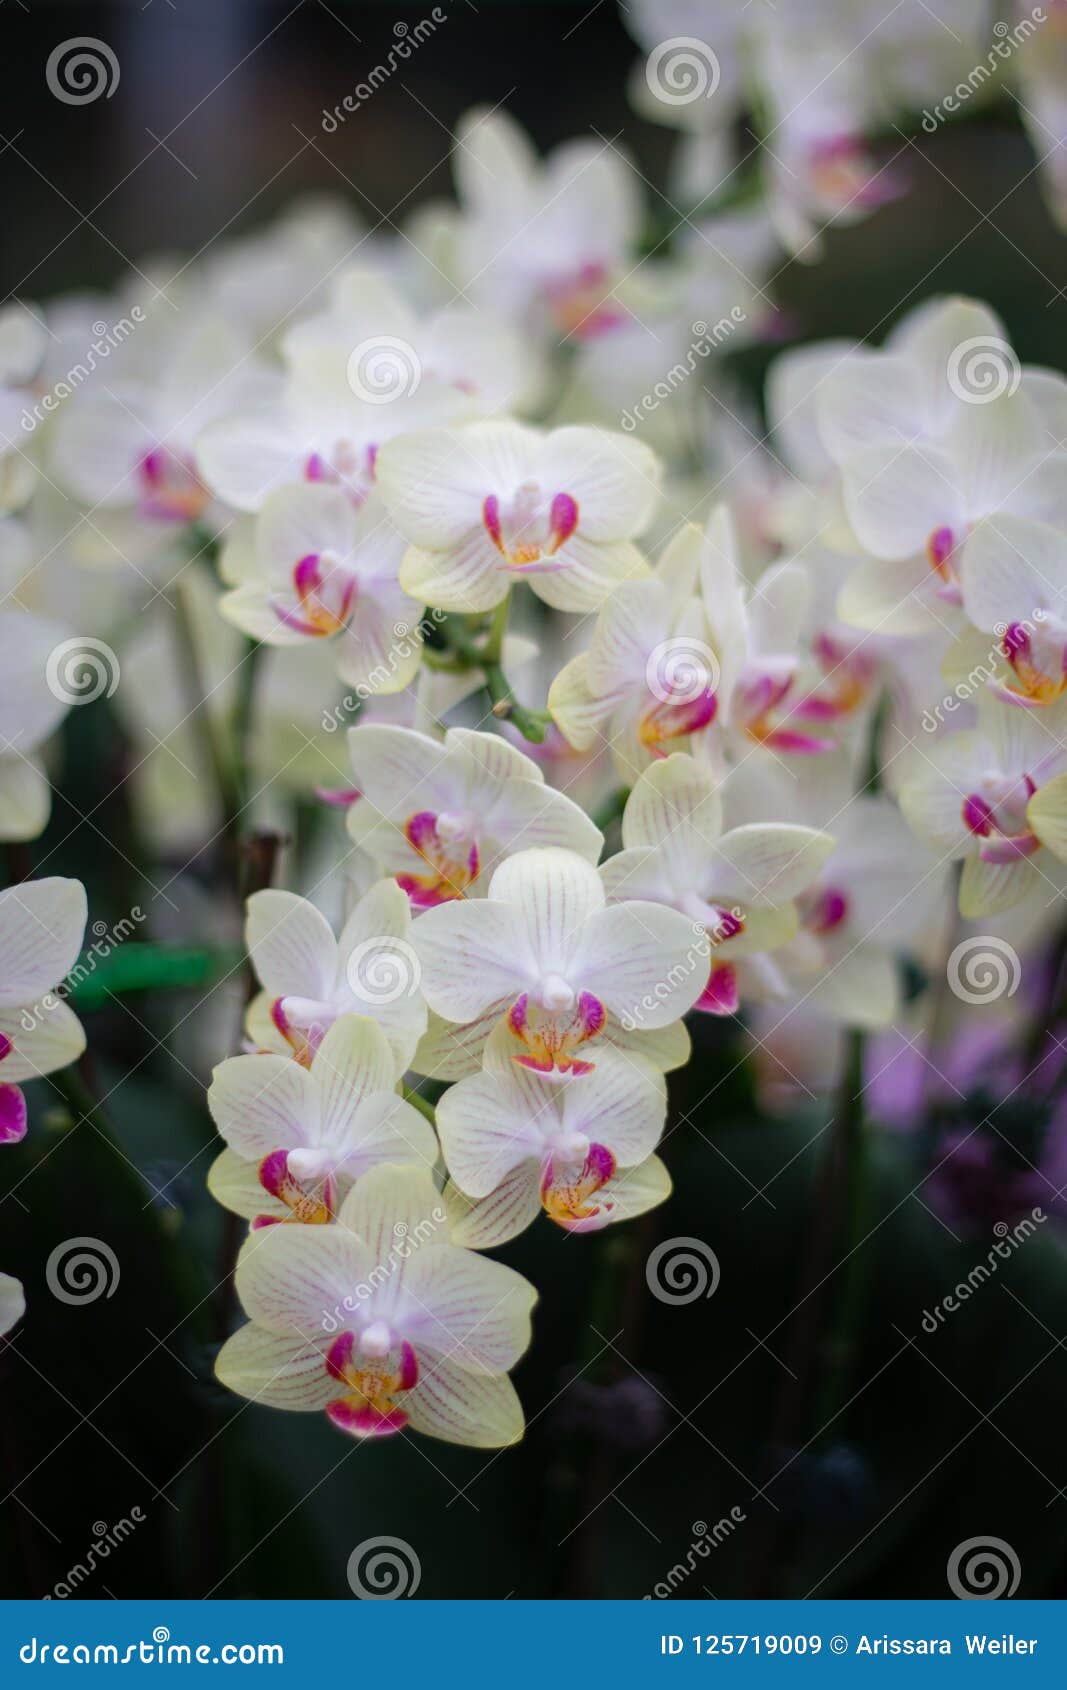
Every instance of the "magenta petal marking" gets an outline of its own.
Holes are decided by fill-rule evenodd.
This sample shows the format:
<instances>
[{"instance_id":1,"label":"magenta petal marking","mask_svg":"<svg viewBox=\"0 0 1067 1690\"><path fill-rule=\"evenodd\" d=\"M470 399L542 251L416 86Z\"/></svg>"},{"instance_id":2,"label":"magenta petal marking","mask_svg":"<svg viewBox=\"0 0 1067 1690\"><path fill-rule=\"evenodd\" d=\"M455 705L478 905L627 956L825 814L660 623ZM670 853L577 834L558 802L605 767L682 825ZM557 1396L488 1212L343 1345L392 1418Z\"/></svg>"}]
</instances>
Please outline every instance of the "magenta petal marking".
<instances>
[{"instance_id":1,"label":"magenta petal marking","mask_svg":"<svg viewBox=\"0 0 1067 1690\"><path fill-rule=\"evenodd\" d=\"M799 755L820 755L837 749L839 741L829 737L824 738L800 733L786 728L773 729L762 737L762 743L769 747Z\"/></svg>"},{"instance_id":2,"label":"magenta petal marking","mask_svg":"<svg viewBox=\"0 0 1067 1690\"><path fill-rule=\"evenodd\" d=\"M260 1163L259 1179L262 1186L269 1194L280 1200L284 1200L283 1194L289 1185L288 1156L286 1150L280 1149L266 1155Z\"/></svg>"},{"instance_id":3,"label":"magenta petal marking","mask_svg":"<svg viewBox=\"0 0 1067 1690\"><path fill-rule=\"evenodd\" d=\"M330 788L319 786L314 788L314 794L319 801L331 807L346 809L362 797L362 792L358 789L353 787L345 788Z\"/></svg>"},{"instance_id":4,"label":"magenta petal marking","mask_svg":"<svg viewBox=\"0 0 1067 1690\"><path fill-rule=\"evenodd\" d=\"M326 463L322 455L316 452L310 455L306 463L305 472L306 479L316 482L330 479Z\"/></svg>"},{"instance_id":5,"label":"magenta petal marking","mask_svg":"<svg viewBox=\"0 0 1067 1690\"><path fill-rule=\"evenodd\" d=\"M307 554L298 561L293 570L293 580L299 596L303 598L322 585L319 554Z\"/></svg>"},{"instance_id":6,"label":"magenta petal marking","mask_svg":"<svg viewBox=\"0 0 1067 1690\"><path fill-rule=\"evenodd\" d=\"M358 1437L390 1436L401 1431L408 1425L409 1415L402 1409L395 1406L385 1413L371 1401L359 1401L352 1398L340 1398L327 1405L326 1412L328 1417L338 1428Z\"/></svg>"},{"instance_id":7,"label":"magenta petal marking","mask_svg":"<svg viewBox=\"0 0 1067 1690\"><path fill-rule=\"evenodd\" d=\"M404 827L405 836L414 849L425 855L429 849L437 845L436 832L436 814L428 811L416 813L409 817Z\"/></svg>"},{"instance_id":8,"label":"magenta petal marking","mask_svg":"<svg viewBox=\"0 0 1067 1690\"><path fill-rule=\"evenodd\" d=\"M20 1089L16 1085L2 1084L0 1088L0 1144L19 1142L24 1138L27 1130L27 1109L24 1097Z\"/></svg>"},{"instance_id":9,"label":"magenta petal marking","mask_svg":"<svg viewBox=\"0 0 1067 1690\"><path fill-rule=\"evenodd\" d=\"M398 1377L398 1389L407 1390L413 1388L419 1380L419 1368L415 1352L410 1343L406 1341L402 1341Z\"/></svg>"},{"instance_id":10,"label":"magenta petal marking","mask_svg":"<svg viewBox=\"0 0 1067 1690\"><path fill-rule=\"evenodd\" d=\"M515 1001L508 1013L508 1023L511 1031L521 1038L526 1030L528 1018L529 999L527 993L523 993Z\"/></svg>"},{"instance_id":11,"label":"magenta petal marking","mask_svg":"<svg viewBox=\"0 0 1067 1690\"><path fill-rule=\"evenodd\" d=\"M579 511L577 503L570 494L560 493L553 498L550 515L550 525L553 536L553 551L572 536L578 525Z\"/></svg>"},{"instance_id":12,"label":"magenta petal marking","mask_svg":"<svg viewBox=\"0 0 1067 1690\"><path fill-rule=\"evenodd\" d=\"M981 837L989 835L993 828L995 820L995 813L992 805L979 794L971 794L964 801L962 807L962 816L965 824L972 833Z\"/></svg>"},{"instance_id":13,"label":"magenta petal marking","mask_svg":"<svg viewBox=\"0 0 1067 1690\"><path fill-rule=\"evenodd\" d=\"M491 539L498 550L503 551L503 542L498 495L491 494L483 502L483 519Z\"/></svg>"},{"instance_id":14,"label":"magenta petal marking","mask_svg":"<svg viewBox=\"0 0 1067 1690\"><path fill-rule=\"evenodd\" d=\"M270 1016L278 1031L288 1040L291 1034L291 1023L284 1007L285 999L280 997L272 1001L270 1008Z\"/></svg>"},{"instance_id":15,"label":"magenta petal marking","mask_svg":"<svg viewBox=\"0 0 1067 1690\"><path fill-rule=\"evenodd\" d=\"M831 887L819 895L815 900L812 907L809 924L814 932L823 933L831 931L844 921L848 913L848 900L846 894Z\"/></svg>"},{"instance_id":16,"label":"magenta petal marking","mask_svg":"<svg viewBox=\"0 0 1067 1690\"><path fill-rule=\"evenodd\" d=\"M602 1002L591 992L584 991L579 994L577 1006L578 1021L582 1029L582 1042L600 1032L606 1023L606 1010Z\"/></svg>"},{"instance_id":17,"label":"magenta petal marking","mask_svg":"<svg viewBox=\"0 0 1067 1690\"><path fill-rule=\"evenodd\" d=\"M0 1031L0 1060L2 1060L9 1054L13 1047L12 1039Z\"/></svg>"},{"instance_id":18,"label":"magenta petal marking","mask_svg":"<svg viewBox=\"0 0 1067 1690\"><path fill-rule=\"evenodd\" d=\"M344 1381L346 1369L350 1363L355 1344L355 1334L351 1331L344 1331L338 1335L330 1346L326 1356L326 1368L331 1377Z\"/></svg>"},{"instance_id":19,"label":"magenta petal marking","mask_svg":"<svg viewBox=\"0 0 1067 1690\"><path fill-rule=\"evenodd\" d=\"M608 1148L598 1143L593 1143L590 1147L583 1174L597 1179L598 1184L602 1185L615 1173L616 1159Z\"/></svg>"},{"instance_id":20,"label":"magenta petal marking","mask_svg":"<svg viewBox=\"0 0 1067 1690\"><path fill-rule=\"evenodd\" d=\"M706 987L694 1006L697 1011L718 1016L734 1015L739 1011L740 999L736 969L731 964L713 964Z\"/></svg>"},{"instance_id":21,"label":"magenta petal marking","mask_svg":"<svg viewBox=\"0 0 1067 1690\"><path fill-rule=\"evenodd\" d=\"M931 533L928 543L928 557L933 567L940 573L944 573L945 567L955 547L955 540L952 528L948 526L941 526Z\"/></svg>"}]
</instances>

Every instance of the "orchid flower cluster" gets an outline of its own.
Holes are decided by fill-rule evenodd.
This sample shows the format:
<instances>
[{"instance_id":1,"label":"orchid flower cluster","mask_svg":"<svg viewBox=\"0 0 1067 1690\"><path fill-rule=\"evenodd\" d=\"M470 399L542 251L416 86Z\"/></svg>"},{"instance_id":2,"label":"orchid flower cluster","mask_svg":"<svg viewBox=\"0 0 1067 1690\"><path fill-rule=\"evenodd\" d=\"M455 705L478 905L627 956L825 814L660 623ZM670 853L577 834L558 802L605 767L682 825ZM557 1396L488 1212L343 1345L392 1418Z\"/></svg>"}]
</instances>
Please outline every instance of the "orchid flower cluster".
<instances>
[{"instance_id":1,"label":"orchid flower cluster","mask_svg":"<svg viewBox=\"0 0 1067 1690\"><path fill-rule=\"evenodd\" d=\"M342 206L303 205L265 233L159 279L158 291L0 314L5 416L0 543L13 655L0 705L0 835L24 842L46 826L50 790L38 754L67 708L106 691L139 754L139 819L169 855L217 827L192 716L218 738L258 674L241 814L285 824L315 796L325 803L323 860L291 868L303 892L263 888L247 899L245 939L259 987L246 1011L243 1050L216 1063L207 1101L222 1142L209 1189L249 1226L235 1275L247 1322L222 1346L217 1373L233 1391L279 1408L317 1412L360 1439L411 1429L461 1444L498 1448L522 1437L523 1412L509 1375L530 1342L534 1287L488 1254L534 1225L581 1237L648 1212L669 1197L667 1076L690 1061L693 1030L732 1021L804 1091L825 1089L844 1033L908 1026L902 963L936 972L955 862L960 917L987 923L1011 911L1017 944L1039 933L1042 897L1067 862L1067 382L1046 369L1022 369L996 316L973 300L933 301L910 313L878 348L839 341L779 355L767 383L767 438L709 419L705 378L723 381L722 349L768 333L767 282L785 247L812 249L816 229L898 191L866 152L920 63L933 90L974 37L973 9L938 0L877 33L847 67L826 61L846 11L861 30L866 6L763 6L633 5L646 96L685 123L691 198L714 187L741 103L757 87L780 141L761 202L692 222L667 255L639 257L646 216L635 167L611 145L575 141L542 160L511 118L476 111L457 137L457 203L422 208L402 241L360 229ZM38 880L0 894L0 1139L26 1131L19 1080L60 1069L83 1049L78 1021L57 992L82 945L86 896L76 881ZM715 41L716 100L669 104L649 68L673 23ZM121 320L102 368L71 365L91 320ZM169 591L180 621L182 659L165 642ZM0 1317L20 1317L19 1290L0 1278ZM183 704L191 651L199 693Z\"/></svg>"}]
</instances>

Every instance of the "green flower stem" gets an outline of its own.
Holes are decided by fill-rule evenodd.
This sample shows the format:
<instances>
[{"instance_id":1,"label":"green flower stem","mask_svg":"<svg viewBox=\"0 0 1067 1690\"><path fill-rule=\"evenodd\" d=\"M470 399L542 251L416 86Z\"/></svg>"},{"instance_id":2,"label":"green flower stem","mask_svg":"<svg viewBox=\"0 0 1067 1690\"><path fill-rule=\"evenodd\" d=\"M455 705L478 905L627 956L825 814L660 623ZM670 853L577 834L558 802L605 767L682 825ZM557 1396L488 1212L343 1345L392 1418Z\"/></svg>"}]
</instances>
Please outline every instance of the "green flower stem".
<instances>
[{"instance_id":1,"label":"green flower stem","mask_svg":"<svg viewBox=\"0 0 1067 1690\"><path fill-rule=\"evenodd\" d=\"M405 1083L402 1087L403 1097L427 1119L431 1125L436 1126L435 1110L433 1104L416 1090Z\"/></svg>"},{"instance_id":2,"label":"green flower stem","mask_svg":"<svg viewBox=\"0 0 1067 1690\"><path fill-rule=\"evenodd\" d=\"M452 614L442 617L438 626L444 641L460 661L461 669L481 670L494 715L513 724L528 742L542 743L551 718L547 711L530 711L520 705L501 665L504 638L506 630L508 599L495 609L487 634L480 642L471 632L468 619Z\"/></svg>"},{"instance_id":3,"label":"green flower stem","mask_svg":"<svg viewBox=\"0 0 1067 1690\"><path fill-rule=\"evenodd\" d=\"M228 840L233 843L241 807L241 796L231 759L227 755L210 712L198 647L186 600L179 582L174 598L174 627L179 665L185 680L189 708L188 720L198 738L215 786L222 826Z\"/></svg>"}]
</instances>

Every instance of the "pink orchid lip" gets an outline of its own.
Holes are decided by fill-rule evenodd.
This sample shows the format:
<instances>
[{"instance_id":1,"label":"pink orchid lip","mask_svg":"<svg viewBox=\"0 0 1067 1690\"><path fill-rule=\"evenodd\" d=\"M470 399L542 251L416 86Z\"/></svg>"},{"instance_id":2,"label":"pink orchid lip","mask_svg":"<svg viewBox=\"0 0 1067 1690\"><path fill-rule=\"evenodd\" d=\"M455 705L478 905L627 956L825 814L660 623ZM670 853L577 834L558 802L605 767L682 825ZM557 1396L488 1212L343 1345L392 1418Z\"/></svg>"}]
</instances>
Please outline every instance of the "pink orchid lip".
<instances>
[{"instance_id":1,"label":"pink orchid lip","mask_svg":"<svg viewBox=\"0 0 1067 1690\"><path fill-rule=\"evenodd\" d=\"M513 1060L520 1065L547 1076L588 1074L595 1063L577 1057L574 1052L603 1030L608 1014L600 1000L591 992L581 991L567 1010L546 1011L527 993L522 993L511 1006L506 1018L509 1029L525 1047L524 1051L515 1054Z\"/></svg>"},{"instance_id":2,"label":"pink orchid lip","mask_svg":"<svg viewBox=\"0 0 1067 1690\"><path fill-rule=\"evenodd\" d=\"M365 502L375 482L378 446L375 442L358 449L350 441L341 440L334 443L331 455L317 450L309 454L304 464L304 476L307 481L341 486L357 509Z\"/></svg>"},{"instance_id":3,"label":"pink orchid lip","mask_svg":"<svg viewBox=\"0 0 1067 1690\"><path fill-rule=\"evenodd\" d=\"M170 522L192 522L202 515L210 502L210 495L199 479L191 460L163 444L148 451L139 463L137 471L142 490L139 506L144 516Z\"/></svg>"},{"instance_id":4,"label":"pink orchid lip","mask_svg":"<svg viewBox=\"0 0 1067 1690\"><path fill-rule=\"evenodd\" d=\"M389 1436L402 1430L409 1422L409 1414L395 1399L418 1384L419 1368L414 1348L405 1340L395 1343L387 1356L364 1354L354 1331L344 1331L335 1338L327 1353L325 1363L327 1375L348 1389L326 1406L327 1417L340 1429L358 1437Z\"/></svg>"},{"instance_id":5,"label":"pink orchid lip","mask_svg":"<svg viewBox=\"0 0 1067 1690\"><path fill-rule=\"evenodd\" d=\"M572 273L552 279L545 287L545 299L558 328L564 337L579 341L589 341L614 332L631 320L631 313L608 292L609 267L600 262L590 261L582 265Z\"/></svg>"},{"instance_id":6,"label":"pink orchid lip","mask_svg":"<svg viewBox=\"0 0 1067 1690\"><path fill-rule=\"evenodd\" d=\"M936 594L942 601L958 607L962 604L962 595L955 564L960 538L950 526L942 525L935 529L928 538L926 550L928 560L938 579Z\"/></svg>"},{"instance_id":7,"label":"pink orchid lip","mask_svg":"<svg viewBox=\"0 0 1067 1690\"><path fill-rule=\"evenodd\" d=\"M1040 841L1031 829L1021 825L1010 831L1010 821L1002 820L996 805L980 793L971 793L965 798L961 807L962 819L969 832L981 841L978 851L979 860L996 864L1006 864L1034 854L1040 849ZM1010 790L1007 798L1001 797L1001 807L1009 817L1012 811L1020 812L1037 789L1037 782L1027 773L1021 777Z\"/></svg>"},{"instance_id":8,"label":"pink orchid lip","mask_svg":"<svg viewBox=\"0 0 1067 1690\"><path fill-rule=\"evenodd\" d=\"M867 210L874 209L900 196L907 189L907 172L877 163L862 135L843 132L815 142L810 151L809 164L818 193L844 208L854 206Z\"/></svg>"},{"instance_id":9,"label":"pink orchid lip","mask_svg":"<svg viewBox=\"0 0 1067 1690\"><path fill-rule=\"evenodd\" d=\"M868 702L879 666L864 652L852 650L829 632L821 631L813 642L813 653L823 672L823 678L817 686L794 704L789 713L791 717L802 720L829 721L851 714Z\"/></svg>"},{"instance_id":10,"label":"pink orchid lip","mask_svg":"<svg viewBox=\"0 0 1067 1690\"><path fill-rule=\"evenodd\" d=\"M1001 651L1014 672L1018 685L993 681L989 689L1005 702L1024 708L1040 709L1058 701L1067 689L1067 644L1060 650L1059 673L1049 673L1035 657L1030 631L1022 623L1012 623L1007 628L1001 643Z\"/></svg>"},{"instance_id":11,"label":"pink orchid lip","mask_svg":"<svg viewBox=\"0 0 1067 1690\"><path fill-rule=\"evenodd\" d=\"M849 915L849 900L847 894L839 888L829 887L798 900L801 910L803 924L809 931L821 935L831 932L844 923Z\"/></svg>"},{"instance_id":12,"label":"pink orchid lip","mask_svg":"<svg viewBox=\"0 0 1067 1690\"><path fill-rule=\"evenodd\" d=\"M300 609L295 609L275 594L270 602L278 619L286 625L313 637L329 636L338 633L346 624L350 615L357 588L357 578L351 570L345 570L335 563L324 572L322 554L310 553L298 560L292 571L293 586Z\"/></svg>"},{"instance_id":13,"label":"pink orchid lip","mask_svg":"<svg viewBox=\"0 0 1067 1690\"><path fill-rule=\"evenodd\" d=\"M690 735L700 731L714 720L718 710L718 701L716 691L709 685L700 691L696 697L684 699L675 702L656 698L641 715L638 728L638 737L641 744L658 756L668 755L661 748L662 742Z\"/></svg>"},{"instance_id":14,"label":"pink orchid lip","mask_svg":"<svg viewBox=\"0 0 1067 1690\"><path fill-rule=\"evenodd\" d=\"M290 1217L260 1216L253 1221L253 1230L287 1221L308 1225L330 1224L337 1209L337 1189L335 1177L328 1173L312 1191L293 1175L289 1167L289 1152L279 1148L263 1158L259 1167L259 1180L265 1191L291 1210Z\"/></svg>"},{"instance_id":15,"label":"pink orchid lip","mask_svg":"<svg viewBox=\"0 0 1067 1690\"><path fill-rule=\"evenodd\" d=\"M833 738L804 733L789 726L795 712L790 708L778 714L796 680L796 666L791 663L787 666L775 665L778 673L768 669L743 675L734 696L734 711L746 734L758 743L780 751L801 755L822 754L836 749L838 742Z\"/></svg>"},{"instance_id":16,"label":"pink orchid lip","mask_svg":"<svg viewBox=\"0 0 1067 1690\"><path fill-rule=\"evenodd\" d=\"M613 1154L604 1144L592 1143L579 1167L554 1155L547 1158L543 1168L540 1190L542 1204L549 1217L567 1230L594 1230L611 1220L614 1204L606 1202L591 1205L590 1201L615 1174L617 1163Z\"/></svg>"},{"instance_id":17,"label":"pink orchid lip","mask_svg":"<svg viewBox=\"0 0 1067 1690\"><path fill-rule=\"evenodd\" d=\"M465 897L468 889L477 878L481 868L481 856L477 840L456 836L450 838L444 825L445 817L433 811L415 812L404 824L403 832L409 844L426 862L429 873L403 872L394 877L415 908L429 908L448 901Z\"/></svg>"},{"instance_id":18,"label":"pink orchid lip","mask_svg":"<svg viewBox=\"0 0 1067 1690\"><path fill-rule=\"evenodd\" d=\"M536 483L527 482L517 490L507 511L503 510L498 495L490 493L483 502L483 522L490 539L509 569L518 573L541 573L562 568L565 560L557 560L556 554L577 529L580 507L571 495L561 492L554 495L545 518L541 492Z\"/></svg>"},{"instance_id":19,"label":"pink orchid lip","mask_svg":"<svg viewBox=\"0 0 1067 1690\"><path fill-rule=\"evenodd\" d=\"M301 1018L298 1005L306 1011L309 1007L309 1001L290 996L283 996L272 1000L269 1012L274 1025L293 1049L297 1060L305 1066L309 1066L334 1017L329 1005L315 1005L316 1013L310 1021Z\"/></svg>"}]
</instances>

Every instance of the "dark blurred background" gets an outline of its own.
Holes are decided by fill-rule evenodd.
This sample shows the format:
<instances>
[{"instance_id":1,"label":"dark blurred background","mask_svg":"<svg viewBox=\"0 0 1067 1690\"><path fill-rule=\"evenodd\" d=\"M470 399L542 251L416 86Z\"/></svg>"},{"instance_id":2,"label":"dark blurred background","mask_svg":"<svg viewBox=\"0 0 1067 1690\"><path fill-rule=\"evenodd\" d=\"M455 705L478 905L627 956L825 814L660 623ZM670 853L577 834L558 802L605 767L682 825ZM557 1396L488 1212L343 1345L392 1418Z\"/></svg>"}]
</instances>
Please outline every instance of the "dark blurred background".
<instances>
[{"instance_id":1,"label":"dark blurred background","mask_svg":"<svg viewBox=\"0 0 1067 1690\"><path fill-rule=\"evenodd\" d=\"M3 1157L2 1267L26 1280L30 1312L17 1345L2 1356L4 1486L3 1594L45 1595L134 1506L145 1519L77 1591L81 1595L350 1596L345 1566L355 1546L379 1534L404 1539L419 1555L422 1597L642 1596L684 1560L699 1532L737 1509L745 1518L677 1587L677 1595L942 1596L951 1549L977 1534L1007 1539L1022 1562L1021 1596L1064 1595L1067 1584L1067 1356L1067 1263L1051 1223L933 1338L921 1318L969 1269L989 1241L957 1243L914 1191L921 1148L874 1132L869 1142L871 1191L847 1354L819 1354L836 1387L828 1411L799 1426L787 1403L796 1307L818 1199L815 1113L777 1122L760 1115L728 1031L702 1030L694 1064L672 1087L683 1122L666 1149L677 1194L633 1239L569 1239L542 1225L503 1253L541 1288L534 1347L515 1375L532 1427L522 1448L492 1457L414 1439L354 1447L316 1417L289 1417L230 1399L212 1383L212 1356L231 1313L213 1293L224 1228L202 1185L213 1135L201 1097L172 1052L171 1030L196 1003L195 989L85 1012L95 1071L123 1156L45 1082L31 1089L31 1136ZM0 11L0 103L4 292L39 300L66 289L109 285L152 250L199 252L221 234L252 230L308 189L348 193L364 221L388 228L449 185L448 130L473 102L504 103L544 146L591 129L626 140L651 184L663 187L674 136L631 115L624 86L636 54L612 1L535 4L456 0L430 42L337 134L323 135L318 122L389 49L398 19L413 26L430 10L318 0L268 6L239 0L150 0L104 6L5 0ZM1022 359L1065 367L1067 248L1047 217L1025 139L1008 100L908 147L912 192L859 227L831 233L822 266L787 265L774 286L800 337L867 333L934 292L978 291L1002 311ZM55 820L29 858L88 879L91 915L120 916L132 896L104 879L112 855L63 801L88 811L123 760L117 727L104 700L67 722ZM56 1243L84 1233L107 1239L124 1269L113 1296L82 1308L58 1305L44 1286L44 1262ZM115 96L80 109L56 103L43 84L52 46L74 34L106 39L123 66ZM670 1308L647 1295L643 1261L657 1239L690 1236L712 1244L722 1269L715 1296ZM769 351L743 354L739 373L755 394ZM121 839L121 806L105 826Z\"/></svg>"}]
</instances>

